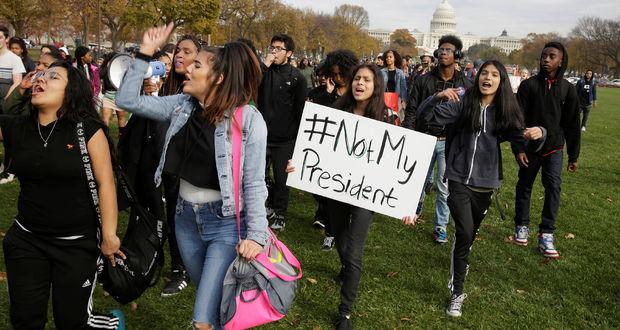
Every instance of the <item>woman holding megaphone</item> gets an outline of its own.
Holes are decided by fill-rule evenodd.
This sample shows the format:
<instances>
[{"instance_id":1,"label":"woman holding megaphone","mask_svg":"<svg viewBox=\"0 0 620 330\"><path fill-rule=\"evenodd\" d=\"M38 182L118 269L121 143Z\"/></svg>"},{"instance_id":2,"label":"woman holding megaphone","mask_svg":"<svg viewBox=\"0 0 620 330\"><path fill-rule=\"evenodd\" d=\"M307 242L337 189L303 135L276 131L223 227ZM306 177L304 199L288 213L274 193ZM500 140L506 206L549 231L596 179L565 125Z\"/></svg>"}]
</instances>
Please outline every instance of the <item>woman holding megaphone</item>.
<instances>
[{"instance_id":1,"label":"woman holding megaphone","mask_svg":"<svg viewBox=\"0 0 620 330\"><path fill-rule=\"evenodd\" d=\"M117 93L117 104L130 112L154 119L171 123L166 133L163 151L155 176L155 183L160 184L162 171L179 177L180 187L176 208L175 231L182 258L191 279L197 286L192 325L198 329L220 329L219 310L225 273L238 252L245 259L252 259L259 253L269 237L265 209L267 190L264 182L267 131L265 123L257 109L247 103L256 98L261 76L259 62L248 46L237 42L226 44L222 49L202 48L187 69L187 80L182 83L183 94L161 97L140 95L140 84L154 51L166 42L173 27L172 23L164 27L152 28L145 32L140 50L130 67ZM232 148L229 138L232 129L241 129L243 133L241 163L241 240L239 241L235 212L232 164ZM237 122L232 118L236 111L242 111L242 122Z\"/></svg>"}]
</instances>

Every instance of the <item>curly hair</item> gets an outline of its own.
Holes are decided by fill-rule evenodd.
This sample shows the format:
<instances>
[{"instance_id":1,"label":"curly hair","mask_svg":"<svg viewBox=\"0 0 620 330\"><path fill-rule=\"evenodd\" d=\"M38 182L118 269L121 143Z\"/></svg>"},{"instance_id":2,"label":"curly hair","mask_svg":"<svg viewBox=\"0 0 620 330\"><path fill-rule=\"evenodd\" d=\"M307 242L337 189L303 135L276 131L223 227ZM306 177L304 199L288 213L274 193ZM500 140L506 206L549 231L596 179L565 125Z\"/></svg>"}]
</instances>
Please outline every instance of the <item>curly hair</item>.
<instances>
[{"instance_id":1,"label":"curly hair","mask_svg":"<svg viewBox=\"0 0 620 330\"><path fill-rule=\"evenodd\" d=\"M325 65L328 70L330 70L332 66L337 65L339 68L342 75L348 83L351 79L352 75L352 69L358 65L359 61L356 55L352 51L345 49L338 49L327 54L325 61Z\"/></svg>"},{"instance_id":2,"label":"curly hair","mask_svg":"<svg viewBox=\"0 0 620 330\"><path fill-rule=\"evenodd\" d=\"M456 50L460 50L459 51L463 49L463 44L461 40L461 39L456 36L452 35L444 35L439 39L438 46L440 46L445 43L451 44L451 45L455 46Z\"/></svg>"}]
</instances>

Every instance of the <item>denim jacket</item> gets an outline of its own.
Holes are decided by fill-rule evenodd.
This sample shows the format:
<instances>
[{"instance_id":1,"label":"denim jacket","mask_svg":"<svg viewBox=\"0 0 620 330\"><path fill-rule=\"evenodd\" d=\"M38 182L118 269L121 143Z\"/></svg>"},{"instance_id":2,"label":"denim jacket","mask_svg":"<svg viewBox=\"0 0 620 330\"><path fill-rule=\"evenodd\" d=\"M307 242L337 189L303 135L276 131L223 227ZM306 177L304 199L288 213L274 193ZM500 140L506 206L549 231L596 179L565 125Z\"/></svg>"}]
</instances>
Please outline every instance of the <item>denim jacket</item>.
<instances>
[{"instance_id":1,"label":"denim jacket","mask_svg":"<svg viewBox=\"0 0 620 330\"><path fill-rule=\"evenodd\" d=\"M261 115L255 107L246 104L243 109L242 137L240 173L241 180L240 195L241 210L245 210L245 219L247 227L247 238L265 246L269 236L267 226L265 203L267 196L267 191L264 178L265 172L266 146L267 131L265 123ZM159 187L167 149L171 138L186 124L194 109L195 103L189 95L184 94L162 97L140 95L143 78L148 68L148 63L140 59L135 59L130 66L116 94L116 105L129 112L152 119L162 121L170 121L170 126L166 133L163 151L155 175L155 182ZM216 156L216 163L222 199L222 214L227 217L235 215L234 186L232 160L231 111L226 111L224 119L216 124L214 144Z\"/></svg>"},{"instance_id":2,"label":"denim jacket","mask_svg":"<svg viewBox=\"0 0 620 330\"><path fill-rule=\"evenodd\" d=\"M399 96L399 100L407 100L408 95L407 94L407 85L406 78L404 72L400 69L396 68L395 81L396 86L395 91ZM381 71L383 77L386 90L387 92L388 72L388 68L382 68Z\"/></svg>"}]
</instances>

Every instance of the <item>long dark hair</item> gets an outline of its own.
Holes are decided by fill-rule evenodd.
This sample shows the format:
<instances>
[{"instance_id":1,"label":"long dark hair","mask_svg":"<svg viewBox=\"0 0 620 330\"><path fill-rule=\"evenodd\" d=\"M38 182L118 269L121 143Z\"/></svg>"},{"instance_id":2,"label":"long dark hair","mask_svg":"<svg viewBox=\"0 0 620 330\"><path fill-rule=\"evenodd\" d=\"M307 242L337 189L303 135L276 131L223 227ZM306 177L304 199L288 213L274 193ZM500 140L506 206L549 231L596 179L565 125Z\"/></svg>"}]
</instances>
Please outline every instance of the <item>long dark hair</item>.
<instances>
[{"instance_id":1,"label":"long dark hair","mask_svg":"<svg viewBox=\"0 0 620 330\"><path fill-rule=\"evenodd\" d=\"M204 101L205 106L204 113L205 117L212 123L222 120L225 111L247 104L252 100L256 100L259 86L262 76L260 65L258 60L250 48L245 44L241 42L232 42L227 44L216 52L212 72L209 77L209 91ZM223 76L223 81L216 85L216 81Z\"/></svg>"},{"instance_id":2,"label":"long dark hair","mask_svg":"<svg viewBox=\"0 0 620 330\"><path fill-rule=\"evenodd\" d=\"M85 74L86 73L84 69L84 64L82 61L82 57L92 51L87 47L83 46L82 46L80 46L76 48L75 53L76 61L78 70L84 73ZM88 75L92 80L93 78L93 73L90 65L87 65Z\"/></svg>"},{"instance_id":3,"label":"long dark hair","mask_svg":"<svg viewBox=\"0 0 620 330\"><path fill-rule=\"evenodd\" d=\"M82 121L94 121L103 124L96 110L97 106L93 93L92 86L89 80L81 71L64 61L58 61L51 64L49 68L60 67L67 70L67 85L64 92L64 97L62 106L58 113L58 117L63 117L75 123Z\"/></svg>"},{"instance_id":4,"label":"long dark hair","mask_svg":"<svg viewBox=\"0 0 620 330\"><path fill-rule=\"evenodd\" d=\"M172 58L172 68L170 72L169 77L166 78L164 86L162 87L162 91L161 96L166 96L178 94L182 91L180 90L182 82L185 80L185 75L176 73L175 66L175 58L178 51L179 44L183 41L190 40L196 47L196 53L198 53L201 49L202 42L196 37L192 35L185 35L180 38L176 44Z\"/></svg>"},{"instance_id":5,"label":"long dark hair","mask_svg":"<svg viewBox=\"0 0 620 330\"><path fill-rule=\"evenodd\" d=\"M373 92L367 105L364 112L364 117L384 121L384 118L386 107L383 94L384 90L384 82L378 68L375 64L368 64L364 63L364 64L359 65L352 70L352 78L348 83L347 89L344 95L337 100L334 106L339 109L352 113L356 107L357 103L353 95L353 83L358 71L362 69L369 69L373 74L373 86L374 84Z\"/></svg>"},{"instance_id":6,"label":"long dark hair","mask_svg":"<svg viewBox=\"0 0 620 330\"><path fill-rule=\"evenodd\" d=\"M490 60L483 63L476 75L473 87L467 90L464 96L463 101L464 111L460 121L461 128L467 128L474 132L478 132L481 128L480 118L481 112L481 104L483 96L479 88L479 82L481 73L487 66L492 65L500 72L500 83L493 100L496 109L495 114L495 134L499 135L508 130L515 129L520 129L524 127L524 122L523 115L516 98L513 93L507 71L503 65L498 61L494 60Z\"/></svg>"},{"instance_id":7,"label":"long dark hair","mask_svg":"<svg viewBox=\"0 0 620 330\"><path fill-rule=\"evenodd\" d=\"M383 55L385 67L387 67L387 63L385 62L387 58L387 54L390 53L392 53L394 57L394 64L395 68L400 69L401 69L402 62L402 58L401 55L395 50L391 49L384 52Z\"/></svg>"}]
</instances>

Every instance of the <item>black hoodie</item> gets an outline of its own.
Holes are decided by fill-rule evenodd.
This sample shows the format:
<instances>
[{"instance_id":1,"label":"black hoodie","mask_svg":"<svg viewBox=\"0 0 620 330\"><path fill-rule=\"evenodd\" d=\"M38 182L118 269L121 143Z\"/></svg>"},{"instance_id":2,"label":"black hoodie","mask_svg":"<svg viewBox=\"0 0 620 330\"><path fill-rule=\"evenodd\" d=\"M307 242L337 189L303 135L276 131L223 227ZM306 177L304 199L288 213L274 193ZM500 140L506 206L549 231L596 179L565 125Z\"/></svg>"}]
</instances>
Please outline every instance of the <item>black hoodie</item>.
<instances>
[{"instance_id":1,"label":"black hoodie","mask_svg":"<svg viewBox=\"0 0 620 330\"><path fill-rule=\"evenodd\" d=\"M562 77L568 63L568 54L564 46L558 42L551 42L546 44L544 48L552 47L560 50L563 54L562 64L558 69L555 80L550 80L544 68L540 67L539 74L522 82L519 87L517 97L524 115L526 127L543 126L547 131L546 143L538 153L544 155L563 148L566 140L569 162L576 162L579 156L581 132L580 128L579 103L576 90L570 82ZM526 151L523 147L513 143L512 148L515 154Z\"/></svg>"}]
</instances>

